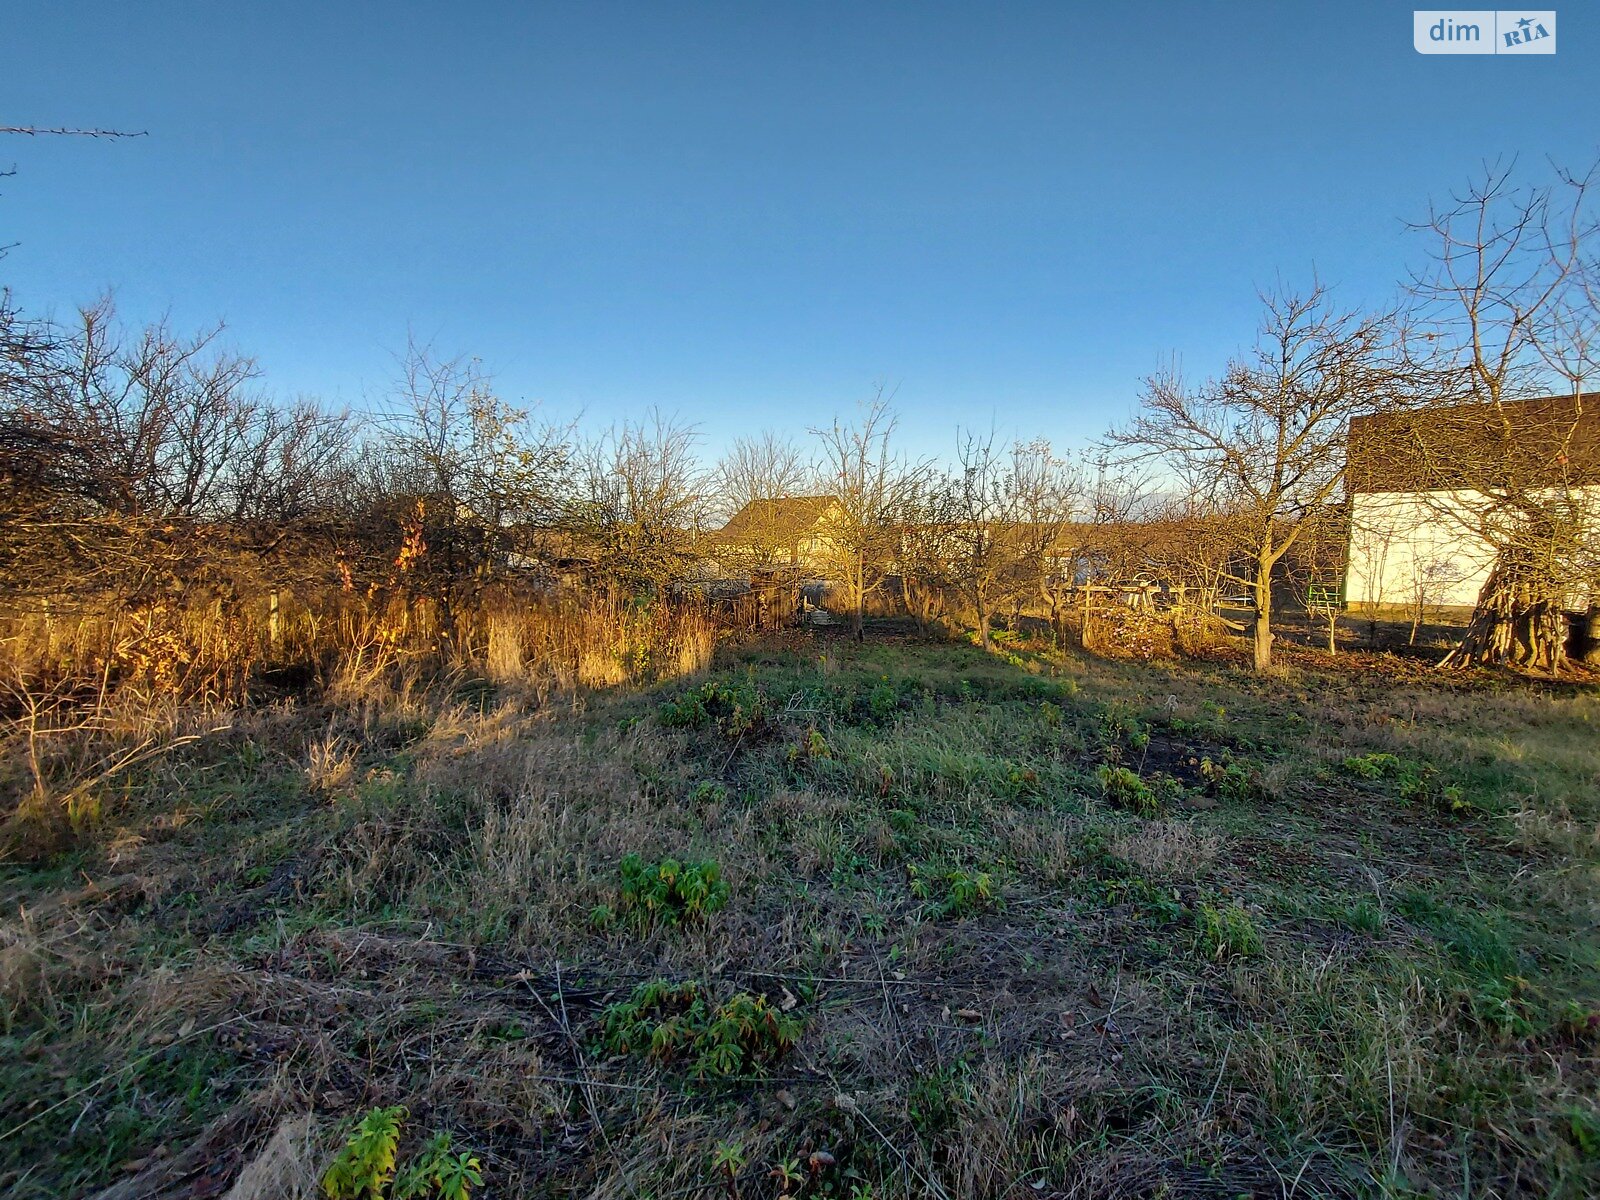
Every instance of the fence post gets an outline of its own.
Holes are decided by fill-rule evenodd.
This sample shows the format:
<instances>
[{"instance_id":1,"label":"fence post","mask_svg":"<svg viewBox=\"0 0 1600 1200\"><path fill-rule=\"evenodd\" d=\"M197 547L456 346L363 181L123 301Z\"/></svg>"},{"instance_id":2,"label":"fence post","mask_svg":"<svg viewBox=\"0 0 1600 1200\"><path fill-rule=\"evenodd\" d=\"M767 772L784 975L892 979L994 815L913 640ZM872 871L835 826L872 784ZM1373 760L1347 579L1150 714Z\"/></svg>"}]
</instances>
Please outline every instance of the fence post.
<instances>
[{"instance_id":1,"label":"fence post","mask_svg":"<svg viewBox=\"0 0 1600 1200\"><path fill-rule=\"evenodd\" d=\"M268 623L269 642L272 652L276 654L279 646L281 629L280 602L279 590L274 587L269 594Z\"/></svg>"}]
</instances>

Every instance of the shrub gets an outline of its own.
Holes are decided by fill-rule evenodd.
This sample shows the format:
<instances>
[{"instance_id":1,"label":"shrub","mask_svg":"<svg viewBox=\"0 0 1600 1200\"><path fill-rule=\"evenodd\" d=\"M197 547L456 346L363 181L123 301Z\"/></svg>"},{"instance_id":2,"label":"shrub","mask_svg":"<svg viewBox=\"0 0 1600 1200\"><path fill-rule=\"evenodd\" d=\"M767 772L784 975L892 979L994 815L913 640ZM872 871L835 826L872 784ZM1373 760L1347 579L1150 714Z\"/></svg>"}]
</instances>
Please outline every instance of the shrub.
<instances>
[{"instance_id":1,"label":"shrub","mask_svg":"<svg viewBox=\"0 0 1600 1200\"><path fill-rule=\"evenodd\" d=\"M801 1021L773 1005L765 996L739 992L720 1005L710 1003L699 983L655 980L638 985L628 999L609 1006L603 1015L601 1039L608 1052L623 1054L643 1054L662 1063L688 1062L698 1078L756 1074L791 1049L801 1033Z\"/></svg>"},{"instance_id":2,"label":"shrub","mask_svg":"<svg viewBox=\"0 0 1600 1200\"><path fill-rule=\"evenodd\" d=\"M721 876L719 864L714 860L680 862L669 857L658 863L648 863L631 853L621 860L620 912L643 932L658 923L676 925L685 921L700 920L724 908L729 895L729 886Z\"/></svg>"},{"instance_id":3,"label":"shrub","mask_svg":"<svg viewBox=\"0 0 1600 1200\"><path fill-rule=\"evenodd\" d=\"M1195 909L1199 948L1209 957L1220 959L1228 957L1251 957L1260 953L1262 946L1261 938L1248 911L1236 902L1219 907L1203 901Z\"/></svg>"}]
</instances>

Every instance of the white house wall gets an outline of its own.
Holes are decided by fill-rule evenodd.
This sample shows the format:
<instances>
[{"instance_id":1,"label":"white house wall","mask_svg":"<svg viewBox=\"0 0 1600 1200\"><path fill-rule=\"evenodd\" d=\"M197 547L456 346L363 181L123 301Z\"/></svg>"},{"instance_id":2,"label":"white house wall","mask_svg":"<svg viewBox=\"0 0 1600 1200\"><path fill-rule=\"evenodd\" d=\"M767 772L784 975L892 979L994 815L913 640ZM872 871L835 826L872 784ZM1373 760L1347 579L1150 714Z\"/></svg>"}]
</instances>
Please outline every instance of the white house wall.
<instances>
[{"instance_id":1,"label":"white house wall","mask_svg":"<svg viewBox=\"0 0 1600 1200\"><path fill-rule=\"evenodd\" d=\"M1427 606L1474 606L1496 557L1491 546L1473 532L1473 509L1482 503L1481 494L1473 492L1391 492L1355 494L1352 499L1351 530L1346 579L1346 601L1355 606L1416 605L1420 599ZM1581 489L1600 509L1600 488Z\"/></svg>"},{"instance_id":2,"label":"white house wall","mask_svg":"<svg viewBox=\"0 0 1600 1200\"><path fill-rule=\"evenodd\" d=\"M1357 606L1416 605L1420 591L1424 604L1444 606L1473 606L1494 562L1494 550L1470 530L1471 493L1455 496L1444 493L1360 493L1353 496L1346 582L1346 603Z\"/></svg>"}]
</instances>

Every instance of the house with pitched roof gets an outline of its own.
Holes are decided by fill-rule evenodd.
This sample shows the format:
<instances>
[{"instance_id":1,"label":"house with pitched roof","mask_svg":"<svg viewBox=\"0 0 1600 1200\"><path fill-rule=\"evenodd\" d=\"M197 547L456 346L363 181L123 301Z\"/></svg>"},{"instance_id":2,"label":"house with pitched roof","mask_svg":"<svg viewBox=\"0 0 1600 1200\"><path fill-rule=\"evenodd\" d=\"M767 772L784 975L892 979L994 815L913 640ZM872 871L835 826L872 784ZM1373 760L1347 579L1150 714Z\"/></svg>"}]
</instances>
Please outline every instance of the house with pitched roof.
<instances>
[{"instance_id":1,"label":"house with pitched roof","mask_svg":"<svg viewBox=\"0 0 1600 1200\"><path fill-rule=\"evenodd\" d=\"M746 573L756 568L795 567L810 575L825 575L834 549L828 526L840 512L838 501L830 496L796 496L754 500L746 504L718 531L711 534L706 554L730 573Z\"/></svg>"},{"instance_id":2,"label":"house with pitched roof","mask_svg":"<svg viewBox=\"0 0 1600 1200\"><path fill-rule=\"evenodd\" d=\"M1468 403L1356 417L1350 424L1347 473L1350 525L1344 596L1350 607L1370 611L1397 606L1420 609L1463 610L1473 608L1494 564L1497 548L1483 533L1490 529L1510 530L1525 517L1517 497L1536 497L1542 505L1559 498L1577 512L1592 554L1600 555L1600 393L1544 397L1492 404ZM1588 603L1586 581L1578 580L1571 608Z\"/></svg>"}]
</instances>

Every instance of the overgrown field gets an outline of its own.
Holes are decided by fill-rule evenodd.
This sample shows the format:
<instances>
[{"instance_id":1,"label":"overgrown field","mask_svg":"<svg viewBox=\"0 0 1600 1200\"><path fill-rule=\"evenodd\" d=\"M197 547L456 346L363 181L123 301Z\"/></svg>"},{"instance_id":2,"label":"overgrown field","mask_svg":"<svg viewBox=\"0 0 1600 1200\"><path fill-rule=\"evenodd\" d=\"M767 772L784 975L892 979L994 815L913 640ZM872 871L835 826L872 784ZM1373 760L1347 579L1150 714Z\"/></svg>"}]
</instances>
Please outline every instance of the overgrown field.
<instances>
[{"instance_id":1,"label":"overgrown field","mask_svg":"<svg viewBox=\"0 0 1600 1200\"><path fill-rule=\"evenodd\" d=\"M585 692L561 701L474 679L371 686L365 695L256 708L109 785L74 848L47 860L0 864L0 1193L13 1197L221 1195L278 1130L250 1196L313 1189L359 1118L370 1136L329 1181L352 1196L394 1133L399 1170L476 1159L480 1196L1061 1196L1596 1195L1600 1178L1600 694L1490 678L1440 680L1383 666L1325 671L1305 654L1281 678L1257 679L1224 664L1132 665L1015 646L994 657L964 645L793 636L721 651L712 671L645 691ZM420 1194L445 1194L443 1177L416 1172Z\"/></svg>"}]
</instances>

